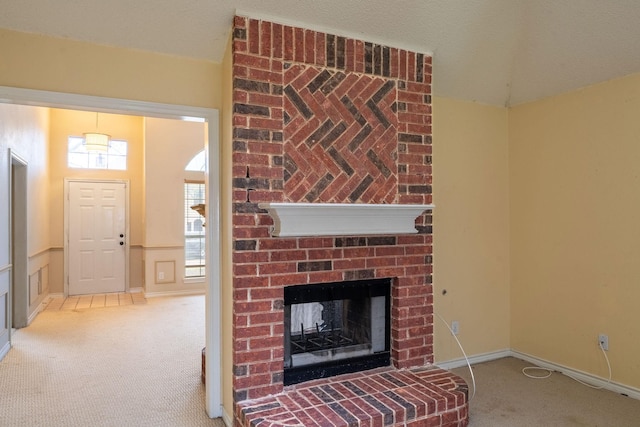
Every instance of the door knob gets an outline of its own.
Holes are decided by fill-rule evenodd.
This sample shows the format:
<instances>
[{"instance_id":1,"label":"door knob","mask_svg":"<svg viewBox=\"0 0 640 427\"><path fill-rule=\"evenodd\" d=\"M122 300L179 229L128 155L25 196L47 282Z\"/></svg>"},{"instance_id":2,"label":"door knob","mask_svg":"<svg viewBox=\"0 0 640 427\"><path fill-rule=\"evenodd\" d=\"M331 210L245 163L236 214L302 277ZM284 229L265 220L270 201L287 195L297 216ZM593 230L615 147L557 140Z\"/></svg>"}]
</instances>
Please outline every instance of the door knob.
<instances>
[{"instance_id":1,"label":"door knob","mask_svg":"<svg viewBox=\"0 0 640 427\"><path fill-rule=\"evenodd\" d=\"M120 234L120 238L123 238L124 236L124 234Z\"/></svg>"},{"instance_id":2,"label":"door knob","mask_svg":"<svg viewBox=\"0 0 640 427\"><path fill-rule=\"evenodd\" d=\"M124 242L122 241L119 242L120 245L124 245Z\"/></svg>"}]
</instances>

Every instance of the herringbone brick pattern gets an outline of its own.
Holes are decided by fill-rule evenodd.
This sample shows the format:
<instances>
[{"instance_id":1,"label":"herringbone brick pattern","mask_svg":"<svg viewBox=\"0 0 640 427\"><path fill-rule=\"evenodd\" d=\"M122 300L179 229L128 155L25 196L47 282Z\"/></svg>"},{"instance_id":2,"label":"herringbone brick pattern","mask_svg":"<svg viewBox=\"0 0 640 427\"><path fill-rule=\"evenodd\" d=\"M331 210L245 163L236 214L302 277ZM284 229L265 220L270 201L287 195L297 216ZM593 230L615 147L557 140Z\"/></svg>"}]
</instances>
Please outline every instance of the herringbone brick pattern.
<instances>
[{"instance_id":1,"label":"herringbone brick pattern","mask_svg":"<svg viewBox=\"0 0 640 427\"><path fill-rule=\"evenodd\" d=\"M396 92L395 81L377 77L295 64L290 66L284 73L285 147L285 193L288 199L295 202L340 202L391 203L395 201L397 190L397 117L395 109Z\"/></svg>"}]
</instances>

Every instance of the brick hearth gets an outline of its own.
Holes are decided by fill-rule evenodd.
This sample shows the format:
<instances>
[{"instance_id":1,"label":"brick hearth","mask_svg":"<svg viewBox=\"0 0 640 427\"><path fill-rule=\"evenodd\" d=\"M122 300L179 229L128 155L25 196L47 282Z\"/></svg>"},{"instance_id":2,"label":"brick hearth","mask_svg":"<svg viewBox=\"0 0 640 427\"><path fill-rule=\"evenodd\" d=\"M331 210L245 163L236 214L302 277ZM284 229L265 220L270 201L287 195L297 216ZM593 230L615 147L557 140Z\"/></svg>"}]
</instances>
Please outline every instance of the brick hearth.
<instances>
[{"instance_id":1,"label":"brick hearth","mask_svg":"<svg viewBox=\"0 0 640 427\"><path fill-rule=\"evenodd\" d=\"M435 367L425 367L412 369L396 370L392 368L381 368L365 372L312 381L296 386L288 387L283 393L273 396L240 402L237 414L243 425L252 427L301 426L308 427L321 426L378 427L396 425L412 427L442 427L465 426L468 415L467 399L469 391L465 382L451 373Z\"/></svg>"},{"instance_id":2,"label":"brick hearth","mask_svg":"<svg viewBox=\"0 0 640 427\"><path fill-rule=\"evenodd\" d=\"M432 230L429 211L416 220L417 234L277 238L270 235L273 219L257 204L267 202L349 203L370 204L431 204L431 56L295 27L236 16L233 35L233 246L233 389L237 409L249 401L283 393L283 350L284 313L283 290L285 286L376 278L391 278L391 369L410 369L427 366L433 362ZM466 418L465 399L455 399L454 407Z\"/></svg>"}]
</instances>

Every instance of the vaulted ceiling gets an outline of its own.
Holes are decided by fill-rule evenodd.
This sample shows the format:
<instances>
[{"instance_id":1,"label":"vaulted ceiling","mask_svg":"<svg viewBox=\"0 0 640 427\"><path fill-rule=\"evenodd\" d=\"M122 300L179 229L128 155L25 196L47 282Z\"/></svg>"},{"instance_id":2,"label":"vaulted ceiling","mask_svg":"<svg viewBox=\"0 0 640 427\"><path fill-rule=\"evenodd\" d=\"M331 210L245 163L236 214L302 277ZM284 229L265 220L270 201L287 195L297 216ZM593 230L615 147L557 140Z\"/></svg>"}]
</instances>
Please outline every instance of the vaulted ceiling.
<instances>
[{"instance_id":1,"label":"vaulted ceiling","mask_svg":"<svg viewBox=\"0 0 640 427\"><path fill-rule=\"evenodd\" d=\"M234 13L325 31L425 53L434 55L434 95L507 106L527 102L640 71L640 2L632 0L403 0L109 0L0 0L0 28L15 30L102 44L220 62L223 55Z\"/></svg>"}]
</instances>

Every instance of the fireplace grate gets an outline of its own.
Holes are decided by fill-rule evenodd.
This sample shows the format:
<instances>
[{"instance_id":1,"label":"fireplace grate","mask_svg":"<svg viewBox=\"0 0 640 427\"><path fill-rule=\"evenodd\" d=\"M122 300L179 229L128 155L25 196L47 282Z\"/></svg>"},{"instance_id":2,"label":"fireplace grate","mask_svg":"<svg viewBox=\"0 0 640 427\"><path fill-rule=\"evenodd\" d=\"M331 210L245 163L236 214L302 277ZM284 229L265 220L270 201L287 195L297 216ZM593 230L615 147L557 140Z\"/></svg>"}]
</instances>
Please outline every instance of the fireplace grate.
<instances>
[{"instance_id":1,"label":"fireplace grate","mask_svg":"<svg viewBox=\"0 0 640 427\"><path fill-rule=\"evenodd\" d=\"M341 329L332 327L333 325L323 329L317 322L315 325L315 332L310 332L304 333L305 329L304 324L301 324L301 334L291 336L292 354L296 354L333 349L351 345L355 342L353 338L346 336Z\"/></svg>"},{"instance_id":2,"label":"fireplace grate","mask_svg":"<svg viewBox=\"0 0 640 427\"><path fill-rule=\"evenodd\" d=\"M386 366L390 364L390 297L391 279L374 279L289 286L284 288L284 386L314 379Z\"/></svg>"}]
</instances>

